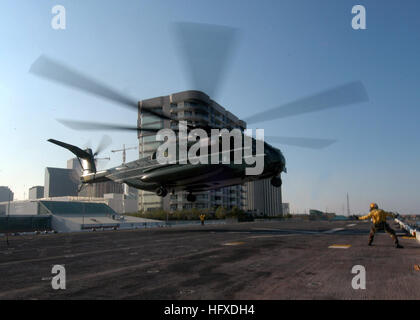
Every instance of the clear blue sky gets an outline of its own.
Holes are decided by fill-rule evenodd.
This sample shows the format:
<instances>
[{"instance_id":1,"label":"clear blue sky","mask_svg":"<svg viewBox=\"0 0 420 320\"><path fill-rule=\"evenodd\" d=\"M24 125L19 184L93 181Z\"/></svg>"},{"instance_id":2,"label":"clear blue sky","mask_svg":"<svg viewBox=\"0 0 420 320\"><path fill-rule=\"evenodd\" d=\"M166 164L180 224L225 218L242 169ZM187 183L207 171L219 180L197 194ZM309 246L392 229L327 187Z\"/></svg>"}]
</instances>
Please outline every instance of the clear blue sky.
<instances>
[{"instance_id":1,"label":"clear blue sky","mask_svg":"<svg viewBox=\"0 0 420 320\"><path fill-rule=\"evenodd\" d=\"M65 62L133 96L139 100L190 89L177 55L169 28L171 22L184 21L217 24L235 27L241 30L240 41L223 86L215 100L243 119L252 114L349 81L361 80L367 89L371 100L367 103L258 124L267 136L280 135L338 139L337 143L324 150L309 150L296 147L279 146L287 159L289 173L284 176L283 194L285 202L290 202L292 211L301 212L310 208L342 212L348 191L352 212L365 212L370 202L375 201L382 207L404 213L419 213L420 203L420 132L418 128L420 95L418 76L420 72L420 2L416 0L392 1L326 0L194 0L83 1L79 0L2 0L0 6L0 185L9 185L20 200L29 187L43 184L45 166L64 167L71 154L47 142L48 137L83 146L90 140L94 146L100 139L102 132L76 132L62 126L55 118L88 119L96 121L136 124L137 114L97 98L41 80L28 73L30 64L43 53ZM356 31L351 28L351 7L361 3L367 8L367 30ZM67 8L67 29L59 32L51 28L51 8L58 3ZM111 133L113 140L112 148L137 144L136 133ZM118 165L122 155L111 154L112 159L106 166ZM132 151L128 155L128 160L135 160L137 153Z\"/></svg>"}]
</instances>

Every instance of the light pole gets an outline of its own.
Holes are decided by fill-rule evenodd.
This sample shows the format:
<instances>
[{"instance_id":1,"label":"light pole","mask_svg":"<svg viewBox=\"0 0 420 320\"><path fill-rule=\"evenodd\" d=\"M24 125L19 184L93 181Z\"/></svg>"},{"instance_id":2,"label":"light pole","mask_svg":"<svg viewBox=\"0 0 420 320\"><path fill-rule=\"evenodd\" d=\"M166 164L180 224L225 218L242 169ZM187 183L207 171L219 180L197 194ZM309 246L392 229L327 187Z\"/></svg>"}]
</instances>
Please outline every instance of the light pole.
<instances>
[{"instance_id":1,"label":"light pole","mask_svg":"<svg viewBox=\"0 0 420 320\"><path fill-rule=\"evenodd\" d=\"M10 208L11 194L11 190L9 189L8 201L7 218L6 236L6 242L8 247L9 245L8 237L9 233L9 224Z\"/></svg>"}]
</instances>

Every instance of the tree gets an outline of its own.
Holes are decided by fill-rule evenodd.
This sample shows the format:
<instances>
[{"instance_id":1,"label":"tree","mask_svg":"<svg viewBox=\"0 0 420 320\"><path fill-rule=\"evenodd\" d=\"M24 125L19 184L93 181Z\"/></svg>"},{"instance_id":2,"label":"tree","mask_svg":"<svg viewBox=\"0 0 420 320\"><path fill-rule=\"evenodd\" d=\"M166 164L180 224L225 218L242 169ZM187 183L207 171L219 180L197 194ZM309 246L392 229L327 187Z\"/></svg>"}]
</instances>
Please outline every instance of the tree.
<instances>
[{"instance_id":1,"label":"tree","mask_svg":"<svg viewBox=\"0 0 420 320\"><path fill-rule=\"evenodd\" d=\"M237 218L243 214L244 214L244 211L239 209L238 207L234 206L230 211L228 214L228 218L229 217Z\"/></svg>"},{"instance_id":2,"label":"tree","mask_svg":"<svg viewBox=\"0 0 420 320\"><path fill-rule=\"evenodd\" d=\"M227 212L225 208L220 206L216 209L215 215L217 219L225 219L227 214Z\"/></svg>"}]
</instances>

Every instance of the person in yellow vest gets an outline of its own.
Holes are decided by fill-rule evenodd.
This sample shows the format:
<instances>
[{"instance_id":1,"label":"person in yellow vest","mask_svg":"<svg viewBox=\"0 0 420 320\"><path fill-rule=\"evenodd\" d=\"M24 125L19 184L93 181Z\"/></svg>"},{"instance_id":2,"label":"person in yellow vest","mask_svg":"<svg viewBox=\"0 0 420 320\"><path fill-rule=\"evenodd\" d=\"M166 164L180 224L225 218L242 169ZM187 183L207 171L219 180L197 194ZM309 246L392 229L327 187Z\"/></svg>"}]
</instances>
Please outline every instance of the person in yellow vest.
<instances>
[{"instance_id":1,"label":"person in yellow vest","mask_svg":"<svg viewBox=\"0 0 420 320\"><path fill-rule=\"evenodd\" d=\"M201 214L200 217L201 225L204 225L205 215L206 214Z\"/></svg>"},{"instance_id":2,"label":"person in yellow vest","mask_svg":"<svg viewBox=\"0 0 420 320\"><path fill-rule=\"evenodd\" d=\"M375 233L380 230L386 231L391 237L394 241L396 248L403 248L403 246L399 244L399 242L394 230L392 229L386 221L387 217L391 217L395 218L397 215L383 210L378 208L378 205L375 203L370 203L370 214L357 218L360 220L372 219L372 224L369 236L369 240L368 245L371 246L374 238Z\"/></svg>"}]
</instances>

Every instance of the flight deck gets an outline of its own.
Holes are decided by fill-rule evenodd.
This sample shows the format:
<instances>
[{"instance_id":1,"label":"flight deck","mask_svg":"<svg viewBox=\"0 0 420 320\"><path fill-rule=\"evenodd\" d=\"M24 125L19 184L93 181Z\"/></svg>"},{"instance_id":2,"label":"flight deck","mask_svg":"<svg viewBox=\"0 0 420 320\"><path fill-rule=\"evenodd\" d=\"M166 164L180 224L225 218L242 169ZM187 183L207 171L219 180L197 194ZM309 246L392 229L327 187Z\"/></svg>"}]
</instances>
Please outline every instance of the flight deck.
<instances>
[{"instance_id":1,"label":"flight deck","mask_svg":"<svg viewBox=\"0 0 420 320\"><path fill-rule=\"evenodd\" d=\"M198 226L200 225L131 230L105 231L16 236L10 238L8 247L4 237L0 238L0 299L168 299L173 300L208 299L420 299L420 243L391 221L390 225L400 237L404 249L396 249L390 237L383 233L377 233L373 246L367 246L370 223L355 221L307 221L292 219L281 221L266 221ZM51 286L52 275L51 270L54 265L64 265L66 273L66 290L53 290ZM363 266L366 273L366 289L353 289L352 284L354 266Z\"/></svg>"}]
</instances>

